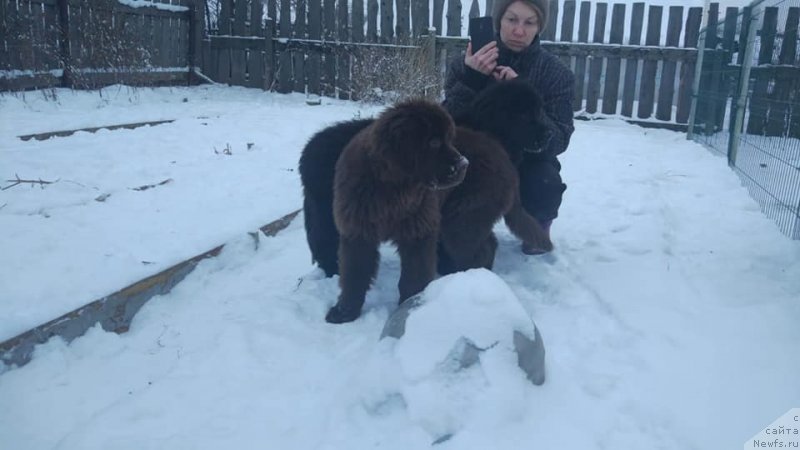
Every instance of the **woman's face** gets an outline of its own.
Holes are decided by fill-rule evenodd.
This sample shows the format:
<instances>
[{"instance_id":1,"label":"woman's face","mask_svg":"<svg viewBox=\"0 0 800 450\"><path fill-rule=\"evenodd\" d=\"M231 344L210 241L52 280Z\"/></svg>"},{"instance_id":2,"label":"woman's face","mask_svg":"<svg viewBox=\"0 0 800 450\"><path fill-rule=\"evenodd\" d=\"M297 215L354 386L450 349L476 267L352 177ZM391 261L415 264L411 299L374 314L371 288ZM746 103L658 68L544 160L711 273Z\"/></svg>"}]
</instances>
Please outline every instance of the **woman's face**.
<instances>
[{"instance_id":1,"label":"woman's face","mask_svg":"<svg viewBox=\"0 0 800 450\"><path fill-rule=\"evenodd\" d=\"M502 41L507 47L516 52L521 51L529 46L533 41L540 29L539 17L535 9L527 3L520 1L515 1L508 6L501 18L500 25L500 37Z\"/></svg>"}]
</instances>

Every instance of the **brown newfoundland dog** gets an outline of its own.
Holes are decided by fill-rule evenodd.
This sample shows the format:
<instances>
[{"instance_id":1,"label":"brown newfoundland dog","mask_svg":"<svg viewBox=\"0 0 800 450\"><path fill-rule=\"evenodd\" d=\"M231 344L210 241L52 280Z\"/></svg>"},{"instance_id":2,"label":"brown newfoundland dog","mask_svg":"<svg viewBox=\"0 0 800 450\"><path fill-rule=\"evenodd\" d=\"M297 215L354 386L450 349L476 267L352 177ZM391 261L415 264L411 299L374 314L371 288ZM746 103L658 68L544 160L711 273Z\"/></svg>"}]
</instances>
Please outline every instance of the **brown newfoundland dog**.
<instances>
[{"instance_id":1,"label":"brown newfoundland dog","mask_svg":"<svg viewBox=\"0 0 800 450\"><path fill-rule=\"evenodd\" d=\"M437 266L440 274L481 267L492 269L497 243L491 228L503 216L511 232L524 241L545 248L551 248L552 244L537 222L522 208L519 197L518 176L514 162L520 159L524 149L538 148L546 142L547 129L541 123L541 101L533 88L524 83L506 82L486 90L476 98L470 113L455 120L462 125L456 129L455 146L470 162L464 181L455 187L438 191L439 209L439 233L437 245ZM374 131L374 119L360 119L336 124L317 133L308 142L301 155L299 167L304 190L304 215L307 238L313 259L329 277L339 273L340 262L344 263L340 249L340 233L334 220L334 177L344 179L340 173L342 151L351 140L365 129ZM360 289L366 292L374 272L374 265L368 265L371 271ZM362 295L357 311L350 311L351 321L357 317L363 302ZM362 195L368 195L372 187L361 186ZM423 129L408 131L409 135L422 135ZM388 140L398 138L382 133L381 139ZM401 277L401 302L406 297ZM405 273L406 264L401 251L402 268Z\"/></svg>"},{"instance_id":2,"label":"brown newfoundland dog","mask_svg":"<svg viewBox=\"0 0 800 450\"><path fill-rule=\"evenodd\" d=\"M447 112L437 104L421 100L402 103L383 111L375 121L359 131L344 148L336 163L333 182L333 216L339 236L338 253L341 292L337 302L326 315L326 321L333 323L350 322L359 316L368 289L376 273L379 260L379 243L389 240L396 245L401 259L401 271L399 287L401 301L423 290L436 274L436 255L441 217L440 191L451 188L464 180L468 161L452 146L456 127Z\"/></svg>"}]
</instances>

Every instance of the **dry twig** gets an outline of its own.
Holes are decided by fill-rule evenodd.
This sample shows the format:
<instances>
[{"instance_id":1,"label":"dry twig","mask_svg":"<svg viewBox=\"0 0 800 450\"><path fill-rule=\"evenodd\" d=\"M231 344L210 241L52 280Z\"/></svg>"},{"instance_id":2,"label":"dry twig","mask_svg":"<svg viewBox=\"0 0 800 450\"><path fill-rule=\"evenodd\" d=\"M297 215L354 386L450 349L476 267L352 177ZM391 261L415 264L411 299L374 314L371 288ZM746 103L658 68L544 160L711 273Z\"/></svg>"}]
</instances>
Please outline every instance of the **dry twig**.
<instances>
[{"instance_id":1,"label":"dry twig","mask_svg":"<svg viewBox=\"0 0 800 450\"><path fill-rule=\"evenodd\" d=\"M139 191L144 191L159 186L164 185L173 181L171 178L170 178L156 184L153 184L145 185L133 188L129 188L132 190Z\"/></svg>"},{"instance_id":2,"label":"dry twig","mask_svg":"<svg viewBox=\"0 0 800 450\"><path fill-rule=\"evenodd\" d=\"M22 179L15 173L15 179L11 180L5 180L6 182L13 183L0 189L1 190L6 190L21 184L39 184L43 189L45 184L52 184L58 182L60 179L53 181L48 181L40 179L36 180L28 180Z\"/></svg>"}]
</instances>

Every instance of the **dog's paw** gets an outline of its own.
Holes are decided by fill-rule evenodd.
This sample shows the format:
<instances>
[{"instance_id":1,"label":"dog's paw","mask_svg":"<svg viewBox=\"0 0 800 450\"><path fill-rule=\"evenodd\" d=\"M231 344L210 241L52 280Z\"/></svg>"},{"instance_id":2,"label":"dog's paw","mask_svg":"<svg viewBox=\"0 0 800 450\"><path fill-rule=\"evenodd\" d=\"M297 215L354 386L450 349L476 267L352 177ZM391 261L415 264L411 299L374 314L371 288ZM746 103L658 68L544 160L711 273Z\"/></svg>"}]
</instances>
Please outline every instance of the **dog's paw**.
<instances>
[{"instance_id":1,"label":"dog's paw","mask_svg":"<svg viewBox=\"0 0 800 450\"><path fill-rule=\"evenodd\" d=\"M361 312L361 308L353 308L341 307L338 303L331 308L326 315L325 322L336 324L351 322L358 318Z\"/></svg>"}]
</instances>

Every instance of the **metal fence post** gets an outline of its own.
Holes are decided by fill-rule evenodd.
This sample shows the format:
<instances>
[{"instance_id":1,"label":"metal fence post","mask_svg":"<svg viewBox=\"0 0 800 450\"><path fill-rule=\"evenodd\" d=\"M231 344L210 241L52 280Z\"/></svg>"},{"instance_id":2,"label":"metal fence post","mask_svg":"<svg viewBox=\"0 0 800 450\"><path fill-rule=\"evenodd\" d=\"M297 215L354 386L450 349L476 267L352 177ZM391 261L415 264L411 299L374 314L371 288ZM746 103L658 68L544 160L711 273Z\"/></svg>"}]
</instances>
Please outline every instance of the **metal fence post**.
<instances>
[{"instance_id":1,"label":"metal fence post","mask_svg":"<svg viewBox=\"0 0 800 450\"><path fill-rule=\"evenodd\" d=\"M707 15L704 21L706 25L701 30L697 46L698 54L696 62L695 71L692 88L692 97L688 121L687 139L689 140L693 139L695 119L697 106L700 82L702 71L705 48L705 43L708 30L707 25L708 22ZM706 15L709 13L706 7Z\"/></svg>"},{"instance_id":2,"label":"metal fence post","mask_svg":"<svg viewBox=\"0 0 800 450\"><path fill-rule=\"evenodd\" d=\"M746 46L740 73L739 86L739 94L736 103L736 114L733 128L730 132L730 136L728 146L728 164L732 167L736 167L736 160L739 146L741 129L742 130L746 102L748 97L750 73L756 39L757 14L754 8L750 16L750 22L748 25L748 30Z\"/></svg>"}]
</instances>

